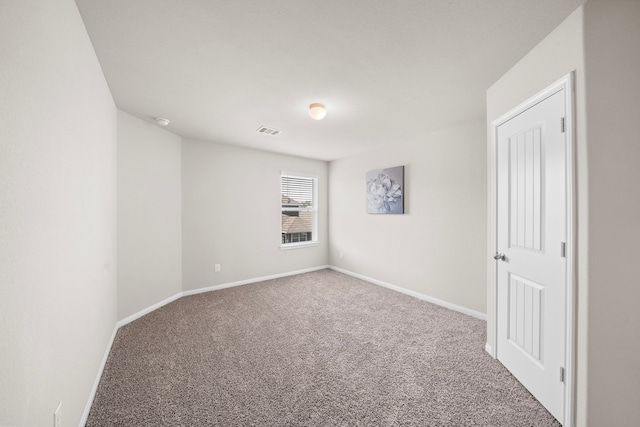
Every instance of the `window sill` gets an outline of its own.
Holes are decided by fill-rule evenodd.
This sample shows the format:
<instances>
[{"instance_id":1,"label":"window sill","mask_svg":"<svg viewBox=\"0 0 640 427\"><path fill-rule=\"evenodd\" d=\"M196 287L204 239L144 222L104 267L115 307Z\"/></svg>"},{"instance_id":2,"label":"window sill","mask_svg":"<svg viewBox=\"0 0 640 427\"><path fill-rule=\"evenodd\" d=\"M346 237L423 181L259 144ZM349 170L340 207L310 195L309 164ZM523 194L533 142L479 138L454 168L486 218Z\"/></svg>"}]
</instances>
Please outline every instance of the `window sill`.
<instances>
[{"instance_id":1,"label":"window sill","mask_svg":"<svg viewBox=\"0 0 640 427\"><path fill-rule=\"evenodd\" d=\"M319 243L316 241L308 241L306 242L290 243L284 244L280 244L280 250L287 250L303 248L308 247L317 246Z\"/></svg>"}]
</instances>

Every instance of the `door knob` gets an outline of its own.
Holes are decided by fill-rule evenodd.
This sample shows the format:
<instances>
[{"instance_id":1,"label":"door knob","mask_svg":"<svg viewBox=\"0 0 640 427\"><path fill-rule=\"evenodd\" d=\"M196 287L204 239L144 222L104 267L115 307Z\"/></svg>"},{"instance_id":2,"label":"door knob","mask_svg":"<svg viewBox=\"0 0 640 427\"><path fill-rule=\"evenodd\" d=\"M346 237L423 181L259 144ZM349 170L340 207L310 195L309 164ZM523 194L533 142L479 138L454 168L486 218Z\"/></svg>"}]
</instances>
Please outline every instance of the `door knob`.
<instances>
[{"instance_id":1,"label":"door knob","mask_svg":"<svg viewBox=\"0 0 640 427\"><path fill-rule=\"evenodd\" d=\"M499 260L506 261L506 255L503 253L499 253L495 252L497 253L492 257L496 260Z\"/></svg>"}]
</instances>

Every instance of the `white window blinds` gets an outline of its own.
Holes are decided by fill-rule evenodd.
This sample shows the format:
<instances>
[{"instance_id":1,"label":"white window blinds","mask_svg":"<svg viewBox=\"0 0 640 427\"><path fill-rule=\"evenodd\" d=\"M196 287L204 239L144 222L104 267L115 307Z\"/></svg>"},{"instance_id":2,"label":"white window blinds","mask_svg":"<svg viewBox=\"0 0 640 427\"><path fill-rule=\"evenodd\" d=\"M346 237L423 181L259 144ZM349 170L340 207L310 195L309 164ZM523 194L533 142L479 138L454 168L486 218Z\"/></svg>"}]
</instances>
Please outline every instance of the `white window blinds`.
<instances>
[{"instance_id":1,"label":"white window blinds","mask_svg":"<svg viewBox=\"0 0 640 427\"><path fill-rule=\"evenodd\" d=\"M317 242L317 178L313 177L298 176L290 174L281 174L281 231L281 245L300 244L306 242Z\"/></svg>"}]
</instances>

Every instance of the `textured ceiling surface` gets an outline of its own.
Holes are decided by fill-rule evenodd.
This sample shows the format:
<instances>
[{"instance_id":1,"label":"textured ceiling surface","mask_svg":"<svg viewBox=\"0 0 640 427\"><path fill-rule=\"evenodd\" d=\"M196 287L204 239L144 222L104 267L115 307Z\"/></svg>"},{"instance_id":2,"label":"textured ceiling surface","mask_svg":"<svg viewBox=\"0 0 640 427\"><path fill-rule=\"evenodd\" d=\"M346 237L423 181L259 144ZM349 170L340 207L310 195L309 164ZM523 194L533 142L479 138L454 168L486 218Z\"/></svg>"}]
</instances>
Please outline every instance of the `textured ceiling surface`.
<instances>
[{"instance_id":1,"label":"textured ceiling surface","mask_svg":"<svg viewBox=\"0 0 640 427\"><path fill-rule=\"evenodd\" d=\"M172 120L167 130L184 137L247 147L330 161L382 146L421 141L426 133L485 115L485 92L492 84L585 0L451 0L355 1L262 0L76 0L78 6L118 108L150 122L157 116ZM309 103L324 102L329 113L323 121L313 121L306 114ZM255 133L263 125L284 131L280 135L272 136Z\"/></svg>"}]
</instances>

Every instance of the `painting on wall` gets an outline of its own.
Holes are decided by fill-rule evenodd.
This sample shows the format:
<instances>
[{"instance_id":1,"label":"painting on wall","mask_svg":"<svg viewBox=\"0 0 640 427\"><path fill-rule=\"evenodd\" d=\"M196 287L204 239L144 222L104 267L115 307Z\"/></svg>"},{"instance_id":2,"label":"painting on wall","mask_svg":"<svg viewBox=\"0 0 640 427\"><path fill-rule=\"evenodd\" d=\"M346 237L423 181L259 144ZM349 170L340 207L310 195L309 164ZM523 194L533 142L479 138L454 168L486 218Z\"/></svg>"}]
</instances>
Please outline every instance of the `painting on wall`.
<instances>
[{"instance_id":1,"label":"painting on wall","mask_svg":"<svg viewBox=\"0 0 640 427\"><path fill-rule=\"evenodd\" d=\"M367 213L376 214L404 214L404 165L386 169L370 171L366 173L366 181Z\"/></svg>"}]
</instances>

